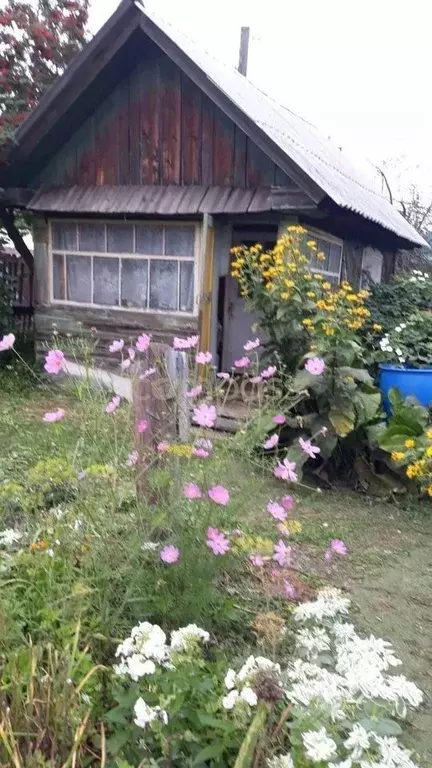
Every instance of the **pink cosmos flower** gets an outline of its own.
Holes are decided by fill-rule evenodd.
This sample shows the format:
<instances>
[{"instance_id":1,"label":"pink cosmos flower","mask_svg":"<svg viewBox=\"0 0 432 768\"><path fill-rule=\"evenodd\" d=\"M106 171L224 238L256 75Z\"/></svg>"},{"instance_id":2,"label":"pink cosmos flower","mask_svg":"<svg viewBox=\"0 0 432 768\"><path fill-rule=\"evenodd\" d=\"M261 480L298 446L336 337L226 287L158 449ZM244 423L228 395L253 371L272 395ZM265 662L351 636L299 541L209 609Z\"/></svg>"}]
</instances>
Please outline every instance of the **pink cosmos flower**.
<instances>
[{"instance_id":1,"label":"pink cosmos flower","mask_svg":"<svg viewBox=\"0 0 432 768\"><path fill-rule=\"evenodd\" d=\"M120 397L116 395L106 407L105 409L106 413L111 414L115 412L120 404Z\"/></svg>"},{"instance_id":2,"label":"pink cosmos flower","mask_svg":"<svg viewBox=\"0 0 432 768\"><path fill-rule=\"evenodd\" d=\"M197 458L208 458L209 456L209 452L203 448L193 448L192 451L192 455L196 457Z\"/></svg>"},{"instance_id":3,"label":"pink cosmos flower","mask_svg":"<svg viewBox=\"0 0 432 768\"><path fill-rule=\"evenodd\" d=\"M279 440L279 437L276 433L272 435L264 442L263 446L265 450L269 450L273 448L278 444Z\"/></svg>"},{"instance_id":4,"label":"pink cosmos flower","mask_svg":"<svg viewBox=\"0 0 432 768\"><path fill-rule=\"evenodd\" d=\"M248 356L243 356L243 357L239 359L234 361L234 367L241 369L241 368L245 368L250 364L250 360Z\"/></svg>"},{"instance_id":5,"label":"pink cosmos flower","mask_svg":"<svg viewBox=\"0 0 432 768\"><path fill-rule=\"evenodd\" d=\"M198 345L199 341L199 337L198 335L195 335L188 337L187 340L189 347L190 348L194 348Z\"/></svg>"},{"instance_id":6,"label":"pink cosmos flower","mask_svg":"<svg viewBox=\"0 0 432 768\"><path fill-rule=\"evenodd\" d=\"M177 350L185 350L190 349L196 347L199 341L199 336L191 336L186 339L177 337L174 337L173 342L173 348Z\"/></svg>"},{"instance_id":7,"label":"pink cosmos flower","mask_svg":"<svg viewBox=\"0 0 432 768\"><path fill-rule=\"evenodd\" d=\"M194 414L193 419L195 423L202 427L211 428L213 427L216 421L216 409L214 405L209 406L205 404L201 404L201 405L194 409Z\"/></svg>"},{"instance_id":8,"label":"pink cosmos flower","mask_svg":"<svg viewBox=\"0 0 432 768\"><path fill-rule=\"evenodd\" d=\"M295 600L296 596L296 591L294 587L289 580L284 580L284 588L286 596L291 600Z\"/></svg>"},{"instance_id":9,"label":"pink cosmos flower","mask_svg":"<svg viewBox=\"0 0 432 768\"><path fill-rule=\"evenodd\" d=\"M224 487L220 485L216 485L209 489L208 494L209 498L215 503L222 506L226 506L228 503L230 498L228 490Z\"/></svg>"},{"instance_id":10,"label":"pink cosmos flower","mask_svg":"<svg viewBox=\"0 0 432 768\"><path fill-rule=\"evenodd\" d=\"M214 555L222 555L226 553L230 548L230 544L228 539L222 532L217 529L209 528L207 532L207 545L212 551Z\"/></svg>"},{"instance_id":11,"label":"pink cosmos flower","mask_svg":"<svg viewBox=\"0 0 432 768\"><path fill-rule=\"evenodd\" d=\"M152 367L139 376L139 379L142 380L146 379L156 373L156 368Z\"/></svg>"},{"instance_id":12,"label":"pink cosmos flower","mask_svg":"<svg viewBox=\"0 0 432 768\"><path fill-rule=\"evenodd\" d=\"M141 419L137 424L137 430L138 434L141 434L146 431L149 427L149 422L145 419Z\"/></svg>"},{"instance_id":13,"label":"pink cosmos flower","mask_svg":"<svg viewBox=\"0 0 432 768\"><path fill-rule=\"evenodd\" d=\"M111 353L115 353L123 350L124 344L125 344L124 340L120 339L122 340L114 340L109 347L110 354Z\"/></svg>"},{"instance_id":14,"label":"pink cosmos flower","mask_svg":"<svg viewBox=\"0 0 432 768\"><path fill-rule=\"evenodd\" d=\"M249 379L250 383L254 384L258 384L262 382L262 379L260 375L252 377Z\"/></svg>"},{"instance_id":15,"label":"pink cosmos flower","mask_svg":"<svg viewBox=\"0 0 432 768\"><path fill-rule=\"evenodd\" d=\"M260 555L251 555L249 559L252 564L256 567L263 567L265 562L265 559Z\"/></svg>"},{"instance_id":16,"label":"pink cosmos flower","mask_svg":"<svg viewBox=\"0 0 432 768\"><path fill-rule=\"evenodd\" d=\"M203 389L202 385L198 385L190 389L186 394L188 398L193 398L197 397L202 393Z\"/></svg>"},{"instance_id":17,"label":"pink cosmos flower","mask_svg":"<svg viewBox=\"0 0 432 768\"><path fill-rule=\"evenodd\" d=\"M309 373L315 376L319 376L323 374L326 366L324 360L318 357L315 357L308 359L305 365L305 370Z\"/></svg>"},{"instance_id":18,"label":"pink cosmos flower","mask_svg":"<svg viewBox=\"0 0 432 768\"><path fill-rule=\"evenodd\" d=\"M262 379L268 379L274 376L277 371L277 370L276 366L271 366L266 369L262 371L261 375Z\"/></svg>"},{"instance_id":19,"label":"pink cosmos flower","mask_svg":"<svg viewBox=\"0 0 432 768\"><path fill-rule=\"evenodd\" d=\"M281 538L274 547L274 553L273 558L281 567L285 567L290 564L291 554L291 547L286 545Z\"/></svg>"},{"instance_id":20,"label":"pink cosmos flower","mask_svg":"<svg viewBox=\"0 0 432 768\"><path fill-rule=\"evenodd\" d=\"M12 348L15 342L15 336L13 333L9 333L11 334L4 335L1 341L0 342L0 352L2 351L6 351Z\"/></svg>"},{"instance_id":21,"label":"pink cosmos flower","mask_svg":"<svg viewBox=\"0 0 432 768\"><path fill-rule=\"evenodd\" d=\"M289 511L293 509L294 505L294 501L292 497L288 495L287 495L282 498L282 506L283 506L285 510Z\"/></svg>"},{"instance_id":22,"label":"pink cosmos flower","mask_svg":"<svg viewBox=\"0 0 432 768\"><path fill-rule=\"evenodd\" d=\"M168 545L162 550L160 554L160 558L164 563L169 564L173 564L177 562L180 556L180 552L178 548L172 545Z\"/></svg>"},{"instance_id":23,"label":"pink cosmos flower","mask_svg":"<svg viewBox=\"0 0 432 768\"><path fill-rule=\"evenodd\" d=\"M219 372L221 373L217 373L217 377L221 379L226 380L230 379L230 374L226 372Z\"/></svg>"},{"instance_id":24,"label":"pink cosmos flower","mask_svg":"<svg viewBox=\"0 0 432 768\"><path fill-rule=\"evenodd\" d=\"M330 563L332 562L333 558L333 554L338 554L336 555L344 556L348 555L348 548L342 540L335 539L331 541L330 547L326 550L325 555L325 560Z\"/></svg>"},{"instance_id":25,"label":"pink cosmos flower","mask_svg":"<svg viewBox=\"0 0 432 768\"><path fill-rule=\"evenodd\" d=\"M125 358L121 363L121 368L122 370L126 370L131 366L131 362L132 362L130 358Z\"/></svg>"},{"instance_id":26,"label":"pink cosmos flower","mask_svg":"<svg viewBox=\"0 0 432 768\"><path fill-rule=\"evenodd\" d=\"M247 352L249 352L259 347L260 345L260 341L257 337L254 341L252 340L247 341L243 348Z\"/></svg>"},{"instance_id":27,"label":"pink cosmos flower","mask_svg":"<svg viewBox=\"0 0 432 768\"><path fill-rule=\"evenodd\" d=\"M304 453L306 453L310 458L315 459L317 455L321 452L320 448L318 446L314 446L310 440L305 440L302 438L299 439L299 444L302 449Z\"/></svg>"},{"instance_id":28,"label":"pink cosmos flower","mask_svg":"<svg viewBox=\"0 0 432 768\"><path fill-rule=\"evenodd\" d=\"M283 461L283 463L279 462L278 463L274 470L274 475L278 478L292 482L297 482L298 478L296 471L296 462L290 462L286 457Z\"/></svg>"},{"instance_id":29,"label":"pink cosmos flower","mask_svg":"<svg viewBox=\"0 0 432 768\"><path fill-rule=\"evenodd\" d=\"M146 352L149 348L151 341L151 335L145 334L141 334L138 338L136 344L136 349L140 352Z\"/></svg>"},{"instance_id":30,"label":"pink cosmos flower","mask_svg":"<svg viewBox=\"0 0 432 768\"><path fill-rule=\"evenodd\" d=\"M65 363L65 357L63 352L59 350L52 350L46 355L44 368L46 372L55 375L59 374L64 367Z\"/></svg>"},{"instance_id":31,"label":"pink cosmos flower","mask_svg":"<svg viewBox=\"0 0 432 768\"><path fill-rule=\"evenodd\" d=\"M275 502L269 502L267 506L267 511L271 514L273 518L280 521L284 521L287 517L287 513L283 507L279 504Z\"/></svg>"},{"instance_id":32,"label":"pink cosmos flower","mask_svg":"<svg viewBox=\"0 0 432 768\"><path fill-rule=\"evenodd\" d=\"M272 419L273 422L278 425L283 425L286 421L286 420L285 416L281 414L276 414Z\"/></svg>"},{"instance_id":33,"label":"pink cosmos flower","mask_svg":"<svg viewBox=\"0 0 432 768\"><path fill-rule=\"evenodd\" d=\"M157 450L159 453L163 453L168 451L170 447L169 443L165 442L159 442L157 446Z\"/></svg>"},{"instance_id":34,"label":"pink cosmos flower","mask_svg":"<svg viewBox=\"0 0 432 768\"><path fill-rule=\"evenodd\" d=\"M126 462L126 466L128 467L132 467L136 465L138 461L139 457L139 455L137 451L133 451L129 456Z\"/></svg>"},{"instance_id":35,"label":"pink cosmos flower","mask_svg":"<svg viewBox=\"0 0 432 768\"><path fill-rule=\"evenodd\" d=\"M196 355L195 359L197 364L207 365L208 364L212 361L212 354L208 351L206 352L200 352Z\"/></svg>"},{"instance_id":36,"label":"pink cosmos flower","mask_svg":"<svg viewBox=\"0 0 432 768\"><path fill-rule=\"evenodd\" d=\"M54 423L59 421L62 420L65 415L65 410L64 410L60 408L57 411L53 412L48 412L44 414L43 421L49 423Z\"/></svg>"},{"instance_id":37,"label":"pink cosmos flower","mask_svg":"<svg viewBox=\"0 0 432 768\"><path fill-rule=\"evenodd\" d=\"M197 499L201 498L202 495L199 486L195 483L191 482L184 487L183 492L184 497L190 500Z\"/></svg>"}]
</instances>

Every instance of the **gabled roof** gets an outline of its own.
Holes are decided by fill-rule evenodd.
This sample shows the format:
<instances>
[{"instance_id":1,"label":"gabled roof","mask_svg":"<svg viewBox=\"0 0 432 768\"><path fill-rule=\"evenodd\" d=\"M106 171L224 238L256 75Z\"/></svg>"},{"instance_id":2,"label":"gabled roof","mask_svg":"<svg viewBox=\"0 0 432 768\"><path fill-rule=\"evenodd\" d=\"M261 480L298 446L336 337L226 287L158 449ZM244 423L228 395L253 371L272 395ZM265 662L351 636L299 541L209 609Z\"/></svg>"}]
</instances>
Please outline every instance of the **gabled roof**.
<instances>
[{"instance_id":1,"label":"gabled roof","mask_svg":"<svg viewBox=\"0 0 432 768\"><path fill-rule=\"evenodd\" d=\"M17 141L21 142L42 115L71 83L73 79L93 56L96 60L118 25L122 30L122 19L130 17L131 7L137 8L136 23L236 122L318 203L327 195L335 204L358 214L411 243L423 246L428 244L390 203L372 189L370 183L360 175L339 149L308 123L276 102L255 86L235 69L221 62L207 52L197 43L152 11L133 0L123 0L118 9L41 102L17 132Z\"/></svg>"}]
</instances>

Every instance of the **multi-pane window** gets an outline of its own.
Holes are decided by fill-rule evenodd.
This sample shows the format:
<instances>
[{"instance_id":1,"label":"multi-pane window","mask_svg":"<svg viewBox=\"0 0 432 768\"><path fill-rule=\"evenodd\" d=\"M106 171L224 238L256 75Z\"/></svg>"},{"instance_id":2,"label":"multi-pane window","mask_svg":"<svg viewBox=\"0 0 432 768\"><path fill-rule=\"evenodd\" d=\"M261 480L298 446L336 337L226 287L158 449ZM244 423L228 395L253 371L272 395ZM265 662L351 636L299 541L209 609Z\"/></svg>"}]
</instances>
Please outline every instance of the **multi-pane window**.
<instances>
[{"instance_id":1,"label":"multi-pane window","mask_svg":"<svg viewBox=\"0 0 432 768\"><path fill-rule=\"evenodd\" d=\"M174 311L193 313L195 308L195 280L196 226L192 224L165 224L117 222L80 222L52 221L51 226L52 279L52 297L54 301L140 310Z\"/></svg>"},{"instance_id":2,"label":"multi-pane window","mask_svg":"<svg viewBox=\"0 0 432 768\"><path fill-rule=\"evenodd\" d=\"M316 243L317 249L316 253L324 254L325 259L318 259L315 254L311 260L311 270L320 272L325 275L331 284L338 285L340 281L342 262L342 255L343 249L342 242L335 239L325 237L320 234L315 234L313 231L308 233L308 237Z\"/></svg>"}]
</instances>

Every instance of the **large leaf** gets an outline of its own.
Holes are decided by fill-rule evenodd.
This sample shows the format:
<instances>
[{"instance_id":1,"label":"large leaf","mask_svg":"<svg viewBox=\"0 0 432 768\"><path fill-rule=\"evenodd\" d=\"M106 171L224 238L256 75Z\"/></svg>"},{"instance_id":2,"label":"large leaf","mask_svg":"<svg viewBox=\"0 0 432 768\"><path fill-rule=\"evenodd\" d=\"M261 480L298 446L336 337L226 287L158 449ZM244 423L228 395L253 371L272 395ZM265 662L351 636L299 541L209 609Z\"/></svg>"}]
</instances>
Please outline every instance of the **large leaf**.
<instances>
[{"instance_id":1,"label":"large leaf","mask_svg":"<svg viewBox=\"0 0 432 768\"><path fill-rule=\"evenodd\" d=\"M197 755L192 765L193 766L197 766L202 765L212 758L220 757L223 753L225 748L223 743L218 741L203 748Z\"/></svg>"},{"instance_id":2,"label":"large leaf","mask_svg":"<svg viewBox=\"0 0 432 768\"><path fill-rule=\"evenodd\" d=\"M344 377L351 376L354 380L362 383L367 384L372 387L374 386L374 380L371 376L366 369L360 368L359 369L348 366L344 366L339 369L339 373Z\"/></svg>"},{"instance_id":3,"label":"large leaf","mask_svg":"<svg viewBox=\"0 0 432 768\"><path fill-rule=\"evenodd\" d=\"M367 393L358 390L354 396L353 401L357 414L357 425L365 424L373 420L379 413L381 406L381 395L379 391Z\"/></svg>"},{"instance_id":4,"label":"large leaf","mask_svg":"<svg viewBox=\"0 0 432 768\"><path fill-rule=\"evenodd\" d=\"M329 413L329 419L336 433L340 437L346 437L355 427L355 413L354 409L344 409L343 411L334 406L333 406Z\"/></svg>"}]
</instances>

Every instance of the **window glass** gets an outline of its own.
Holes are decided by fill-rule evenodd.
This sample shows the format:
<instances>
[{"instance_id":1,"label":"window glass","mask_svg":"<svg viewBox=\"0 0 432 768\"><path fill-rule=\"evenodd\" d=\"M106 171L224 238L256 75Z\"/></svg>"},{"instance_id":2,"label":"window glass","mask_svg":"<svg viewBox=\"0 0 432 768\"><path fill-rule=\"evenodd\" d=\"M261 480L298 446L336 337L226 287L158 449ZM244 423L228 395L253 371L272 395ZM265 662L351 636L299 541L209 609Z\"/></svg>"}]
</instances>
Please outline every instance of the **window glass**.
<instances>
[{"instance_id":1,"label":"window glass","mask_svg":"<svg viewBox=\"0 0 432 768\"><path fill-rule=\"evenodd\" d=\"M105 225L100 223L88 223L84 224L79 224L78 231L79 229L79 251L96 252L105 252L106 248L105 237Z\"/></svg>"},{"instance_id":2,"label":"window glass","mask_svg":"<svg viewBox=\"0 0 432 768\"><path fill-rule=\"evenodd\" d=\"M330 272L340 273L341 259L342 253L342 249L340 245L333 243L330 244L330 249L329 264L328 268Z\"/></svg>"},{"instance_id":3,"label":"window glass","mask_svg":"<svg viewBox=\"0 0 432 768\"><path fill-rule=\"evenodd\" d=\"M136 252L141 254L150 255L163 255L163 226L143 225L136 225Z\"/></svg>"},{"instance_id":4,"label":"window glass","mask_svg":"<svg viewBox=\"0 0 432 768\"><path fill-rule=\"evenodd\" d=\"M124 224L120 223L107 223L107 252L112 253L133 253L133 226L127 223Z\"/></svg>"},{"instance_id":5,"label":"window glass","mask_svg":"<svg viewBox=\"0 0 432 768\"><path fill-rule=\"evenodd\" d=\"M66 298L65 291L65 282L64 261L65 257L64 254L57 254L53 253L53 298L63 300Z\"/></svg>"},{"instance_id":6,"label":"window glass","mask_svg":"<svg viewBox=\"0 0 432 768\"><path fill-rule=\"evenodd\" d=\"M94 290L93 303L113 306L119 305L119 259L113 258L94 257L93 262L93 276Z\"/></svg>"},{"instance_id":7,"label":"window glass","mask_svg":"<svg viewBox=\"0 0 432 768\"><path fill-rule=\"evenodd\" d=\"M147 307L148 281L148 260L144 259L122 259L121 278L122 283L121 300L122 307L142 309Z\"/></svg>"},{"instance_id":8,"label":"window glass","mask_svg":"<svg viewBox=\"0 0 432 768\"><path fill-rule=\"evenodd\" d=\"M84 256L67 255L66 259L67 269L67 299L71 301L87 303L91 303L91 259Z\"/></svg>"},{"instance_id":9,"label":"window glass","mask_svg":"<svg viewBox=\"0 0 432 768\"><path fill-rule=\"evenodd\" d=\"M194 255L195 229L191 226L179 225L181 226L167 226L165 229L165 255L182 257L187 256L191 257Z\"/></svg>"},{"instance_id":10,"label":"window glass","mask_svg":"<svg viewBox=\"0 0 432 768\"><path fill-rule=\"evenodd\" d=\"M77 226L75 223L61 222L52 222L52 244L54 250L64 250L77 251Z\"/></svg>"},{"instance_id":11,"label":"window glass","mask_svg":"<svg viewBox=\"0 0 432 768\"><path fill-rule=\"evenodd\" d=\"M178 304L178 262L169 260L152 259L150 262L150 308L164 310L177 310Z\"/></svg>"},{"instance_id":12,"label":"window glass","mask_svg":"<svg viewBox=\"0 0 432 768\"><path fill-rule=\"evenodd\" d=\"M186 312L193 312L194 292L194 262L190 261L185 261L180 263L180 310Z\"/></svg>"}]
</instances>

